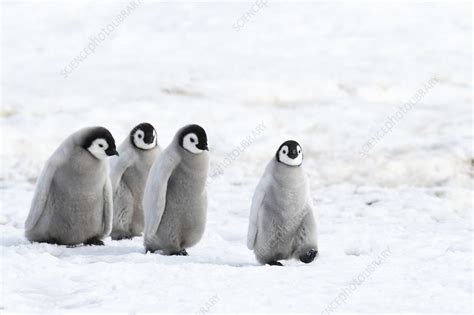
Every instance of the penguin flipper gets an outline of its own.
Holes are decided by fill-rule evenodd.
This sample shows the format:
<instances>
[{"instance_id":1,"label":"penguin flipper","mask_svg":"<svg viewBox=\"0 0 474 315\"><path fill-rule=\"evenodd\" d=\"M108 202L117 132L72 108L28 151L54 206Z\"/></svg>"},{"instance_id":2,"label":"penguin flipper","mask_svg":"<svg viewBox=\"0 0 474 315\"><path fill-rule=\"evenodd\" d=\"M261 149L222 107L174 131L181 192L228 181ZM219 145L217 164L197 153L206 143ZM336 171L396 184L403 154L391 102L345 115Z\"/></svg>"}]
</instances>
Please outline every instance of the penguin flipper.
<instances>
[{"instance_id":1,"label":"penguin flipper","mask_svg":"<svg viewBox=\"0 0 474 315\"><path fill-rule=\"evenodd\" d=\"M253 250L258 230L258 216L261 208L263 207L265 195L265 177L263 177L259 184L258 184L253 197L252 202L249 221L249 226L247 238L247 247Z\"/></svg>"},{"instance_id":2,"label":"penguin flipper","mask_svg":"<svg viewBox=\"0 0 474 315\"><path fill-rule=\"evenodd\" d=\"M146 185L144 195L144 218L145 226L144 230L145 240L149 237L153 238L157 232L163 213L165 209L167 188L168 182L174 170L180 161L179 156L171 150L164 150L158 157L150 170Z\"/></svg>"},{"instance_id":3,"label":"penguin flipper","mask_svg":"<svg viewBox=\"0 0 474 315\"><path fill-rule=\"evenodd\" d=\"M46 164L38 179L34 195L26 222L25 223L25 232L28 234L29 231L33 230L43 213L45 208L46 202L48 198L51 186L51 184L59 164L60 164L60 158L53 155L46 163Z\"/></svg>"},{"instance_id":4,"label":"penguin flipper","mask_svg":"<svg viewBox=\"0 0 474 315\"><path fill-rule=\"evenodd\" d=\"M103 212L104 232L104 237L109 235L110 234L112 230L113 220L113 201L112 186L111 181L109 177L107 177L103 192L104 204Z\"/></svg>"},{"instance_id":5,"label":"penguin flipper","mask_svg":"<svg viewBox=\"0 0 474 315\"><path fill-rule=\"evenodd\" d=\"M119 149L120 156L112 157L110 163L110 177L113 193L114 195L118 188L121 180L125 172L134 162L134 155L129 151L131 151L129 147L125 147L125 149L122 145Z\"/></svg>"}]
</instances>

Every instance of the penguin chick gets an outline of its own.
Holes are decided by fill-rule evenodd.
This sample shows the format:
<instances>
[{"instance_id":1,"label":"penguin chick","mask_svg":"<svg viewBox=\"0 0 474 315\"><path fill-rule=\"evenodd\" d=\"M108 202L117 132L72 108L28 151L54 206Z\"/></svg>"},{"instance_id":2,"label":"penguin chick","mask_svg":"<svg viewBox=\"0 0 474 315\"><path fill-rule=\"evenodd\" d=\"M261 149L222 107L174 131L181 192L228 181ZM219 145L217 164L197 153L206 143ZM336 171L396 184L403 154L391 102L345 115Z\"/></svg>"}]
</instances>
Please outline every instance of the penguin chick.
<instances>
[{"instance_id":1,"label":"penguin chick","mask_svg":"<svg viewBox=\"0 0 474 315\"><path fill-rule=\"evenodd\" d=\"M205 184L208 172L209 162L207 139L206 131L200 125L187 125L177 132L172 142L157 158L150 171L146 185L144 196L145 229L144 242L146 250L152 252L159 250L166 255L187 255L186 249L196 244L202 237L206 223L207 195Z\"/></svg>"},{"instance_id":2,"label":"penguin chick","mask_svg":"<svg viewBox=\"0 0 474 315\"><path fill-rule=\"evenodd\" d=\"M111 236L112 240L129 239L142 234L144 226L143 203L143 196L145 185L149 171L160 149L157 142L157 135L153 126L148 123L141 123L132 129L129 136L119 147L120 156L111 159L111 167L110 176L112 184L113 194L113 227Z\"/></svg>"},{"instance_id":3,"label":"penguin chick","mask_svg":"<svg viewBox=\"0 0 474 315\"><path fill-rule=\"evenodd\" d=\"M313 261L318 252L316 236L316 226L313 215L313 207L308 180L302 168L303 154L301 147L296 141L289 140L283 143L267 166L254 194L251 207L247 243L247 247L253 250L258 261L263 264L276 265L283 265L278 261L295 257L306 264Z\"/></svg>"},{"instance_id":4,"label":"penguin chick","mask_svg":"<svg viewBox=\"0 0 474 315\"><path fill-rule=\"evenodd\" d=\"M44 242L65 245L89 244L94 245L103 245L102 239L110 233L112 225L112 194L111 185L108 175L108 166L105 160L108 156L118 155L114 139L109 131L102 127L88 127L75 132L64 141L48 160L38 180L30 211L25 224L25 235L29 241Z\"/></svg>"}]
</instances>

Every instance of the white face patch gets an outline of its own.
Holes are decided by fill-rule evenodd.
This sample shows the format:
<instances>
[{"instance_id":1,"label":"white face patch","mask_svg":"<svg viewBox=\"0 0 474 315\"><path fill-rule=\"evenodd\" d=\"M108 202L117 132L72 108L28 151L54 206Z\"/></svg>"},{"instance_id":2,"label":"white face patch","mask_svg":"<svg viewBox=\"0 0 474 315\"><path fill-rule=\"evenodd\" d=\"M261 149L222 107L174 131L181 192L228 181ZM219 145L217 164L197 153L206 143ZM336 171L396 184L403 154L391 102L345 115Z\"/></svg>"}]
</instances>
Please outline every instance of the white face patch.
<instances>
[{"instance_id":1,"label":"white face patch","mask_svg":"<svg viewBox=\"0 0 474 315\"><path fill-rule=\"evenodd\" d=\"M280 150L278 154L279 160L283 163L290 166L298 166L302 164L303 157L301 148L298 144L297 149L297 156L293 158L292 158L287 155L290 153L287 144L280 149Z\"/></svg>"},{"instance_id":2,"label":"white face patch","mask_svg":"<svg viewBox=\"0 0 474 315\"><path fill-rule=\"evenodd\" d=\"M141 149L146 150L153 149L157 144L157 138L156 131L153 131L154 140L150 143L145 143L144 138L145 138L145 134L143 130L138 129L133 135L133 139L135 146Z\"/></svg>"},{"instance_id":3,"label":"white face patch","mask_svg":"<svg viewBox=\"0 0 474 315\"><path fill-rule=\"evenodd\" d=\"M93 156L99 159L106 159L108 156L105 151L108 149L108 145L106 140L102 138L97 138L99 139L95 139L92 143L87 149Z\"/></svg>"},{"instance_id":4,"label":"white face patch","mask_svg":"<svg viewBox=\"0 0 474 315\"><path fill-rule=\"evenodd\" d=\"M197 154L201 153L204 151L198 148L197 147L197 146L199 142L197 135L193 133L191 133L184 136L183 141L183 148L192 153Z\"/></svg>"}]
</instances>

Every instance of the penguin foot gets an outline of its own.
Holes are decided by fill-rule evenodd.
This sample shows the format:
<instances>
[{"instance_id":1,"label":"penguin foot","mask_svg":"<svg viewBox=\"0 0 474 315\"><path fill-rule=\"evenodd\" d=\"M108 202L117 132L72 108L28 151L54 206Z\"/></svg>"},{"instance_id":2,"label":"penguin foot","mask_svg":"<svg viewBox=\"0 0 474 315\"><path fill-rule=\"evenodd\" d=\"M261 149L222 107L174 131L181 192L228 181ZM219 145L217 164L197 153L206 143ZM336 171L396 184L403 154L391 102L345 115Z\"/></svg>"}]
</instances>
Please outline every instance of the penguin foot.
<instances>
[{"instance_id":1,"label":"penguin foot","mask_svg":"<svg viewBox=\"0 0 474 315\"><path fill-rule=\"evenodd\" d=\"M95 238L91 238L93 239L90 239L85 242L84 241L84 245L99 246L104 246L104 242L102 240Z\"/></svg>"},{"instance_id":2,"label":"penguin foot","mask_svg":"<svg viewBox=\"0 0 474 315\"><path fill-rule=\"evenodd\" d=\"M314 249L310 249L305 253L303 254L299 257L300 261L307 264L307 263L311 263L315 258L318 252L318 251Z\"/></svg>"},{"instance_id":3,"label":"penguin foot","mask_svg":"<svg viewBox=\"0 0 474 315\"><path fill-rule=\"evenodd\" d=\"M149 248L145 248L145 254L151 253L152 254L153 254L157 251Z\"/></svg>"},{"instance_id":4,"label":"penguin foot","mask_svg":"<svg viewBox=\"0 0 474 315\"><path fill-rule=\"evenodd\" d=\"M55 239L51 239L44 241L49 244L56 245L62 245L60 242Z\"/></svg>"},{"instance_id":5,"label":"penguin foot","mask_svg":"<svg viewBox=\"0 0 474 315\"><path fill-rule=\"evenodd\" d=\"M183 249L177 252L170 253L170 255L179 256L187 256L189 255L185 249Z\"/></svg>"},{"instance_id":6,"label":"penguin foot","mask_svg":"<svg viewBox=\"0 0 474 315\"><path fill-rule=\"evenodd\" d=\"M276 261L272 261L272 262L267 263L267 265L274 266L282 266L284 265L280 262Z\"/></svg>"},{"instance_id":7,"label":"penguin foot","mask_svg":"<svg viewBox=\"0 0 474 315\"><path fill-rule=\"evenodd\" d=\"M122 235L117 235L112 237L112 240L116 240L117 241L127 239L125 240L133 239L133 236L130 234L124 234Z\"/></svg>"}]
</instances>

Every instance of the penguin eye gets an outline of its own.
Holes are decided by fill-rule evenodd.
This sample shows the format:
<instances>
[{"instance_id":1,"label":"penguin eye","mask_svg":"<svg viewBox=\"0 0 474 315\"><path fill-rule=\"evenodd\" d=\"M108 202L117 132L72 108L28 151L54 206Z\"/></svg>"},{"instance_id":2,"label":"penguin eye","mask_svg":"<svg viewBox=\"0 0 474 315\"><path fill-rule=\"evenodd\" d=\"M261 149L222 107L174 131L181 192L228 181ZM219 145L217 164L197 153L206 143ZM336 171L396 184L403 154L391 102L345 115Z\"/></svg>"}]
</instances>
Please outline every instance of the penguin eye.
<instances>
[{"instance_id":1,"label":"penguin eye","mask_svg":"<svg viewBox=\"0 0 474 315\"><path fill-rule=\"evenodd\" d=\"M99 147L102 148L104 147L103 144L99 144Z\"/></svg>"},{"instance_id":2,"label":"penguin eye","mask_svg":"<svg viewBox=\"0 0 474 315\"><path fill-rule=\"evenodd\" d=\"M139 133L138 138L140 138L141 140L142 136L141 133L140 135Z\"/></svg>"},{"instance_id":3,"label":"penguin eye","mask_svg":"<svg viewBox=\"0 0 474 315\"><path fill-rule=\"evenodd\" d=\"M193 144L195 142L194 138L190 138L190 140Z\"/></svg>"},{"instance_id":4,"label":"penguin eye","mask_svg":"<svg viewBox=\"0 0 474 315\"><path fill-rule=\"evenodd\" d=\"M282 153L285 154L287 153L286 150L283 150Z\"/></svg>"}]
</instances>

